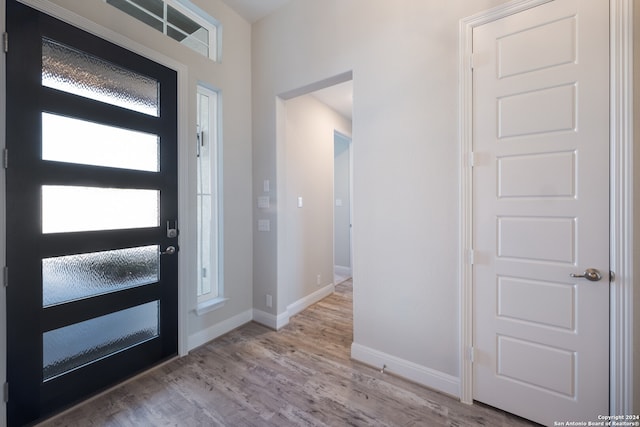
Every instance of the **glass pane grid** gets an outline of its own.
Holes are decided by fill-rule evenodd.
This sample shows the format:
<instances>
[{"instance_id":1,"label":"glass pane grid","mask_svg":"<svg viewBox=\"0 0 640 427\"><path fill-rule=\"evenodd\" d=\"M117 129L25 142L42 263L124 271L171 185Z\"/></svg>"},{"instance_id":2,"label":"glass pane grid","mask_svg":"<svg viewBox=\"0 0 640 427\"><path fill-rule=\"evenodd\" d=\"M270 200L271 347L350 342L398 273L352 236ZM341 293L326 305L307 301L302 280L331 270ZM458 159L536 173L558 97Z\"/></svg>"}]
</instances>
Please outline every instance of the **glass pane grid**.
<instances>
[{"instance_id":1,"label":"glass pane grid","mask_svg":"<svg viewBox=\"0 0 640 427\"><path fill-rule=\"evenodd\" d=\"M179 10L169 5L166 1L154 0L104 0L109 4L152 27L206 57L211 57L210 52L215 55L215 25L204 23L202 19L191 18Z\"/></svg>"},{"instance_id":2,"label":"glass pane grid","mask_svg":"<svg viewBox=\"0 0 640 427\"><path fill-rule=\"evenodd\" d=\"M160 9L158 12L157 8L149 7L153 5L146 4L147 8L140 5L141 1L115 0L106 0L108 4L110 4L121 10L131 16L148 25L161 32L163 32L163 18L162 5L160 5Z\"/></svg>"},{"instance_id":3,"label":"glass pane grid","mask_svg":"<svg viewBox=\"0 0 640 427\"><path fill-rule=\"evenodd\" d=\"M159 317L160 313L159 300L148 303L47 332L43 334L43 380L47 381L66 373L142 343L159 336Z\"/></svg>"},{"instance_id":4,"label":"glass pane grid","mask_svg":"<svg viewBox=\"0 0 640 427\"><path fill-rule=\"evenodd\" d=\"M190 34L203 27L198 24L188 17L174 8L168 5L167 8L167 22L176 28L180 29L187 34Z\"/></svg>"},{"instance_id":5,"label":"glass pane grid","mask_svg":"<svg viewBox=\"0 0 640 427\"><path fill-rule=\"evenodd\" d=\"M124 0L134 4L140 7L140 8L153 14L161 19L164 14L164 2L161 0ZM109 0L108 3L112 2L114 0Z\"/></svg>"}]
</instances>

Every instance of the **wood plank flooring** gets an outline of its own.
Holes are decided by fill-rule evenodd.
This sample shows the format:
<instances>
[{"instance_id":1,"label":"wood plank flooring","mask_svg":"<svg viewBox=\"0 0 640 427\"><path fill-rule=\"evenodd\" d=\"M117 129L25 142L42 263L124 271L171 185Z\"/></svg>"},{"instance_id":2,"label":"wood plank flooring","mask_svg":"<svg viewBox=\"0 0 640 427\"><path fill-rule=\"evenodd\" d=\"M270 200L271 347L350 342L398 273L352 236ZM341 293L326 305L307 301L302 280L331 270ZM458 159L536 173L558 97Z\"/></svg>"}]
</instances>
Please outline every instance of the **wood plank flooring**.
<instances>
[{"instance_id":1,"label":"wood plank flooring","mask_svg":"<svg viewBox=\"0 0 640 427\"><path fill-rule=\"evenodd\" d=\"M43 426L239 426L292 426L529 426L534 424L497 410L480 405L466 406L455 399L350 360L350 346L352 342L352 303L351 280L336 286L335 293L292 318L290 323L278 333L255 323L250 323L194 351L188 356L170 362L40 425Z\"/></svg>"}]
</instances>

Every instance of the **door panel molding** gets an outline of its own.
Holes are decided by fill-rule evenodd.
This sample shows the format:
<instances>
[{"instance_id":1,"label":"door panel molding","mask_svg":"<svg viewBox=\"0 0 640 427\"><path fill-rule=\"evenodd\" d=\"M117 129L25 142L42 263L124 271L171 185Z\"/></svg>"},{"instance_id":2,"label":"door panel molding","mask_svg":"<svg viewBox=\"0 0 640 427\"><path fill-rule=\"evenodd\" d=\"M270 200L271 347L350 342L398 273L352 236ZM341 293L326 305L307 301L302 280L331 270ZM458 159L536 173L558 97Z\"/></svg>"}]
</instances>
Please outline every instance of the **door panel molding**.
<instances>
[{"instance_id":1,"label":"door panel molding","mask_svg":"<svg viewBox=\"0 0 640 427\"><path fill-rule=\"evenodd\" d=\"M632 243L633 197L632 187L633 175L633 118L632 79L633 0L610 0L610 87L611 99L610 112L611 193L610 208L611 214L610 237L611 253L610 266L616 274L611 284L610 313L610 412L620 414L633 413L633 249ZM540 5L553 0L517 0L461 20L459 27L459 63L460 89L459 93L460 183L459 199L461 208L459 229L460 331L460 398L463 403L473 404L473 360L472 264L473 260L472 243L472 214L473 210L472 195L472 101L473 97L472 76L472 45L474 28L502 18Z\"/></svg>"},{"instance_id":2,"label":"door panel molding","mask_svg":"<svg viewBox=\"0 0 640 427\"><path fill-rule=\"evenodd\" d=\"M477 27L548 2L553 0L516 0L460 20L459 29L459 103L460 173L460 188L459 199L460 213L459 234L460 238L459 249L460 328L460 398L463 403L473 404L473 372L472 368L473 350L473 317L472 266L473 258L472 247L473 223L472 210L473 206L472 201L472 164L473 99L472 68L472 55L473 29Z\"/></svg>"}]
</instances>

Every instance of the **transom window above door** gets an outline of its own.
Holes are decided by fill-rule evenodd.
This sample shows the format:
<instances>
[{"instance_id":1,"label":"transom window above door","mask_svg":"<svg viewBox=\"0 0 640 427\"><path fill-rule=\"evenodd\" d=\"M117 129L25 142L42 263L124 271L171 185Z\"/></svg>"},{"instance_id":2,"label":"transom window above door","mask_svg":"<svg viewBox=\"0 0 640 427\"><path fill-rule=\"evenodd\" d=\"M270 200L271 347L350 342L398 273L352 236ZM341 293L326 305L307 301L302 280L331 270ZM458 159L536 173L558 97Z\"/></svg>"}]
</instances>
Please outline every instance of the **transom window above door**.
<instances>
[{"instance_id":1,"label":"transom window above door","mask_svg":"<svg viewBox=\"0 0 640 427\"><path fill-rule=\"evenodd\" d=\"M103 0L107 3L157 30L206 57L217 62L219 55L217 43L220 26L217 21L193 4L186 0Z\"/></svg>"}]
</instances>

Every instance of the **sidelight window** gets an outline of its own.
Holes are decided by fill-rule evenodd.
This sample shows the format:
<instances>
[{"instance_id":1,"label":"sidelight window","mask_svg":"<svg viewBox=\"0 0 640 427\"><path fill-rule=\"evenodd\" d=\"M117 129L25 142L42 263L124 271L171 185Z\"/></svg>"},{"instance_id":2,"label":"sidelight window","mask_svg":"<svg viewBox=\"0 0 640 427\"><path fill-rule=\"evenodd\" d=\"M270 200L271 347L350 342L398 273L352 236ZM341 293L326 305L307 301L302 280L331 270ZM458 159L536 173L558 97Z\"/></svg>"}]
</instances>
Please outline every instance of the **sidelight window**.
<instances>
[{"instance_id":1,"label":"sidelight window","mask_svg":"<svg viewBox=\"0 0 640 427\"><path fill-rule=\"evenodd\" d=\"M218 247L220 239L219 232L219 184L218 180L219 166L219 153L217 137L217 93L199 85L197 95L197 189L197 266L198 278L197 285L198 311L204 310L208 311L224 301L222 287Z\"/></svg>"}]
</instances>

